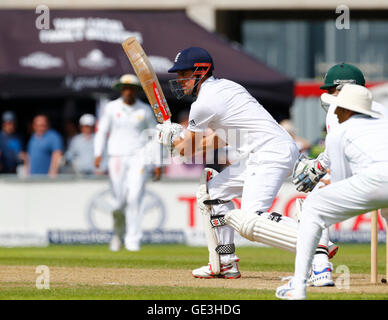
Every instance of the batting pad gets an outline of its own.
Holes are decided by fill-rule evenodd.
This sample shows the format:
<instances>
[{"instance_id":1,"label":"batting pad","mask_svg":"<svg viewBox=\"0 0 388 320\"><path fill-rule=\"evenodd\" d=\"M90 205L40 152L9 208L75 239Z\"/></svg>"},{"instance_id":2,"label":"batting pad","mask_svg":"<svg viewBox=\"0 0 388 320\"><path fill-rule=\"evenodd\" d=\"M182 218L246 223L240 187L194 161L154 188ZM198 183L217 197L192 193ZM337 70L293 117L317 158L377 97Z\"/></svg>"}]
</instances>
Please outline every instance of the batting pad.
<instances>
[{"instance_id":1,"label":"batting pad","mask_svg":"<svg viewBox=\"0 0 388 320\"><path fill-rule=\"evenodd\" d=\"M201 178L201 183L198 189L196 194L197 198L197 204L202 216L204 229L209 253L209 261L211 265L214 274L219 274L221 269L220 256L220 248L218 248L219 242L218 238L213 226L211 218L211 208L203 203L204 199L210 200L207 189L207 184L218 172L214 170L209 168L205 168L202 173Z\"/></svg>"},{"instance_id":2,"label":"batting pad","mask_svg":"<svg viewBox=\"0 0 388 320\"><path fill-rule=\"evenodd\" d=\"M296 221L288 217L282 216L276 213L252 213L244 212L241 210L232 210L225 214L225 222L244 237L249 240L265 244L274 247L280 248L295 253L296 249L297 233L298 225Z\"/></svg>"},{"instance_id":3,"label":"batting pad","mask_svg":"<svg viewBox=\"0 0 388 320\"><path fill-rule=\"evenodd\" d=\"M206 240L208 245L209 257L209 261L212 267L212 269L213 273L218 274L220 273L220 258L219 254L216 250L219 242L216 234L211 223L211 217L210 210L204 210L203 212L202 210L203 223L205 232Z\"/></svg>"}]
</instances>

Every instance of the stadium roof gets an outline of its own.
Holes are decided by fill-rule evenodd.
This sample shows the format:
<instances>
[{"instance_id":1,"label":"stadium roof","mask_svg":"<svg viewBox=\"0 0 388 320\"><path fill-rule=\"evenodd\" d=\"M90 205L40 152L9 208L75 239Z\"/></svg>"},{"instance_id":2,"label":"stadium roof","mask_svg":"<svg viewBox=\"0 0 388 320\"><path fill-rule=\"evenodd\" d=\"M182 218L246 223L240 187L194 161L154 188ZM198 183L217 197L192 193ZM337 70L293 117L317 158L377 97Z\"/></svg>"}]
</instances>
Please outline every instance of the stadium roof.
<instances>
[{"instance_id":1,"label":"stadium roof","mask_svg":"<svg viewBox=\"0 0 388 320\"><path fill-rule=\"evenodd\" d=\"M0 92L2 96L30 96L78 94L109 91L113 81L124 73L133 72L120 43L130 36L137 36L153 64L168 98L172 98L166 82L174 76L166 73L179 50L192 46L205 47L213 57L215 65L215 76L231 79L244 85L264 106L284 109L288 109L293 99L293 81L243 52L238 45L234 45L217 35L207 31L189 19L183 11L162 11L50 10L49 21L49 29L41 15L32 10L0 10Z\"/></svg>"}]
</instances>

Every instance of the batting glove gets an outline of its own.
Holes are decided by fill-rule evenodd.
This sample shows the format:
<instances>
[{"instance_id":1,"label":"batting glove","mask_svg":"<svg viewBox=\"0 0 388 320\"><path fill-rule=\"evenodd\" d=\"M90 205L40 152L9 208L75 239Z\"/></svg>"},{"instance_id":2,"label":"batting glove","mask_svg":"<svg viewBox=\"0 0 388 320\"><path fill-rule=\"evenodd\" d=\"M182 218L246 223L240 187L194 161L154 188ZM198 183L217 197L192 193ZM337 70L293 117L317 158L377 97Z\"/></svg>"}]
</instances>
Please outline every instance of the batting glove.
<instances>
[{"instance_id":1,"label":"batting glove","mask_svg":"<svg viewBox=\"0 0 388 320\"><path fill-rule=\"evenodd\" d=\"M157 124L156 128L158 132L158 142L162 144L168 148L169 150L173 150L174 146L173 142L177 139L177 138L182 137L184 129L180 124L174 123L170 123L166 122L162 124Z\"/></svg>"},{"instance_id":2,"label":"batting glove","mask_svg":"<svg viewBox=\"0 0 388 320\"><path fill-rule=\"evenodd\" d=\"M308 192L312 190L320 180L327 172L320 163L317 159L310 159L302 155L301 155L295 164L293 172L292 181L297 187L297 191L304 192Z\"/></svg>"}]
</instances>

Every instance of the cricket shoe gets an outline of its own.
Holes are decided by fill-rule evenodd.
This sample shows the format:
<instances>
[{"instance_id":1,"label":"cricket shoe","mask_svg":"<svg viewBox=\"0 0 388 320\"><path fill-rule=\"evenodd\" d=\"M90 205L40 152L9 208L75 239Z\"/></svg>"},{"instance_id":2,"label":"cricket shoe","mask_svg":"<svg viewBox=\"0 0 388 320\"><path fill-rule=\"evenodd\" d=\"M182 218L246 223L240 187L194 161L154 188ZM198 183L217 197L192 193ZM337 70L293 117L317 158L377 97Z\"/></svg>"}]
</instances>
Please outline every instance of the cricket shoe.
<instances>
[{"instance_id":1,"label":"cricket shoe","mask_svg":"<svg viewBox=\"0 0 388 320\"><path fill-rule=\"evenodd\" d=\"M118 235L113 235L110 242L109 247L110 251L115 252L117 252L121 250L122 246L122 241Z\"/></svg>"},{"instance_id":2,"label":"cricket shoe","mask_svg":"<svg viewBox=\"0 0 388 320\"><path fill-rule=\"evenodd\" d=\"M308 281L307 280L307 285L312 287L316 287L335 286L334 282L332 278L332 273L333 267L332 263L328 262L328 263L319 265L315 265L313 264Z\"/></svg>"},{"instance_id":3,"label":"cricket shoe","mask_svg":"<svg viewBox=\"0 0 388 320\"><path fill-rule=\"evenodd\" d=\"M128 251L137 252L135 251L140 251L140 243L138 242L126 242L125 245L126 250Z\"/></svg>"},{"instance_id":4,"label":"cricket shoe","mask_svg":"<svg viewBox=\"0 0 388 320\"><path fill-rule=\"evenodd\" d=\"M219 274L214 274L210 263L206 266L201 267L192 271L192 275L196 278L211 279L215 278L232 279L236 279L241 277L240 271L239 270L237 261L224 265L222 263L221 265Z\"/></svg>"},{"instance_id":5,"label":"cricket shoe","mask_svg":"<svg viewBox=\"0 0 388 320\"><path fill-rule=\"evenodd\" d=\"M276 289L276 294L275 294L277 298L285 300L305 300L306 298L306 286L304 285L295 285L293 282L293 278L291 278L287 283L287 284L281 286Z\"/></svg>"}]
</instances>

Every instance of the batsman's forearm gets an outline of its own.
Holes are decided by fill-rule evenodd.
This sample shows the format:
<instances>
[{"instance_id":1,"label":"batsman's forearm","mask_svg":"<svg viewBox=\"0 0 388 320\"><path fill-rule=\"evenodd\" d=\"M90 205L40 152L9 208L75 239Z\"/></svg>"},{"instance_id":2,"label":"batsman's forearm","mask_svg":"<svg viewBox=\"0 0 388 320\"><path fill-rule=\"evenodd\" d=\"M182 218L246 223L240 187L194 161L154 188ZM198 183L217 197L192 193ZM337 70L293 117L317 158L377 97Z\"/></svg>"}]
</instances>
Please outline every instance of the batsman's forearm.
<instances>
[{"instance_id":1,"label":"batsman's forearm","mask_svg":"<svg viewBox=\"0 0 388 320\"><path fill-rule=\"evenodd\" d=\"M195 150L195 145L193 144L190 145L189 141L185 139L179 138L173 142L175 150L177 150L181 156L186 157L192 156L194 154Z\"/></svg>"},{"instance_id":2,"label":"batsman's forearm","mask_svg":"<svg viewBox=\"0 0 388 320\"><path fill-rule=\"evenodd\" d=\"M216 133L214 131L213 133L209 135L204 137L202 141L202 150L211 151L213 151L223 147L227 145L227 144L225 141L218 137Z\"/></svg>"},{"instance_id":3,"label":"batsman's forearm","mask_svg":"<svg viewBox=\"0 0 388 320\"><path fill-rule=\"evenodd\" d=\"M227 145L227 143L221 139L214 133L207 136L199 135L197 132L197 136L194 132L190 132L190 134L186 135L184 139L178 139L174 141L174 146L179 152L181 156L189 157L195 155L205 154L207 152L213 152L219 148L221 148Z\"/></svg>"}]
</instances>

